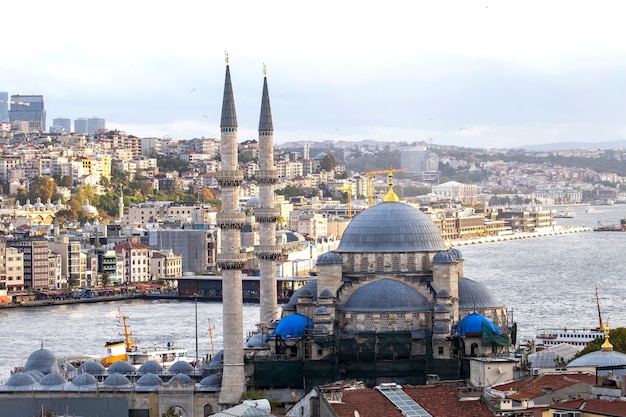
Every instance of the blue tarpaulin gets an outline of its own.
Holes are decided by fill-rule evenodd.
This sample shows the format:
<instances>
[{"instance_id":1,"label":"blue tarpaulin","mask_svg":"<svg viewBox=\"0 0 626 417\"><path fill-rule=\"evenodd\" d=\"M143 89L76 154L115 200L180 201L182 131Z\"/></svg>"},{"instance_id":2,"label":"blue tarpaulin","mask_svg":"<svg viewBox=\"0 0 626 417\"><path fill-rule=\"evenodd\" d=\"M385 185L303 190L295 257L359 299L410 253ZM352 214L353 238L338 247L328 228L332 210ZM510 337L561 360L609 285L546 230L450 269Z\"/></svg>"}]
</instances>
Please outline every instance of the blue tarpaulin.
<instances>
[{"instance_id":1,"label":"blue tarpaulin","mask_svg":"<svg viewBox=\"0 0 626 417\"><path fill-rule=\"evenodd\" d=\"M483 324L487 328L492 332L496 334L501 334L500 329L491 321L485 317L475 312L465 317L458 323L458 327L459 333L461 337L465 337L467 333L477 333L479 334L483 332Z\"/></svg>"},{"instance_id":2,"label":"blue tarpaulin","mask_svg":"<svg viewBox=\"0 0 626 417\"><path fill-rule=\"evenodd\" d=\"M281 319L277 325L275 330L273 336L279 336L283 338L292 338L301 337L304 335L305 329L311 329L313 326L312 320L304 315L298 314L291 314Z\"/></svg>"}]
</instances>

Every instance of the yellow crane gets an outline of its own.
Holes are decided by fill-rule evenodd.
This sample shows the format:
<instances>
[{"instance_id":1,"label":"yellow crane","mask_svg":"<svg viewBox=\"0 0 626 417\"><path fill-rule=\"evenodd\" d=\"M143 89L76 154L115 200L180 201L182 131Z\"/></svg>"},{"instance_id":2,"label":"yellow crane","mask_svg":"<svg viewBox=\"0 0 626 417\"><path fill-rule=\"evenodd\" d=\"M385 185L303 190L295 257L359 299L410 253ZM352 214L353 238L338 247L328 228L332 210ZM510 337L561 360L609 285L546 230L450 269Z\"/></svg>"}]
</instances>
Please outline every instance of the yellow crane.
<instances>
[{"instance_id":1,"label":"yellow crane","mask_svg":"<svg viewBox=\"0 0 626 417\"><path fill-rule=\"evenodd\" d=\"M409 170L407 169L392 169L390 164L390 168L385 170L379 170L371 171L361 174L367 177L368 204L369 208L373 205L374 189L374 184L373 180L376 175L380 175L384 174L388 175L391 172L404 172Z\"/></svg>"},{"instance_id":2,"label":"yellow crane","mask_svg":"<svg viewBox=\"0 0 626 417\"><path fill-rule=\"evenodd\" d=\"M349 220L351 219L352 215L352 207L351 203L352 191L352 186L350 185L346 185L344 186L337 187L337 190L344 191L348 192L347 193L347 215Z\"/></svg>"}]
</instances>

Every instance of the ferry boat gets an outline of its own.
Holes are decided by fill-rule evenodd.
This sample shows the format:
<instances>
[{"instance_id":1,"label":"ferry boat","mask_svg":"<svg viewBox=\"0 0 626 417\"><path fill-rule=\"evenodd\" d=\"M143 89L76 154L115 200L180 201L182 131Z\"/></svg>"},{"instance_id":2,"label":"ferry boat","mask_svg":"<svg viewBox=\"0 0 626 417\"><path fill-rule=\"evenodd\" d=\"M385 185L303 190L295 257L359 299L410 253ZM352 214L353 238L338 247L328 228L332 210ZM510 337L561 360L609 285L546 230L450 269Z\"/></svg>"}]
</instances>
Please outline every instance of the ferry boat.
<instances>
[{"instance_id":1,"label":"ferry boat","mask_svg":"<svg viewBox=\"0 0 626 417\"><path fill-rule=\"evenodd\" d=\"M182 347L176 347L173 342L167 342L166 346L156 346L138 347L136 341L131 338L132 334L128 322L128 316L123 315L120 308L118 306L118 318L122 320L124 340L114 341L109 341L105 343L105 355L101 362L106 367L110 366L112 363L123 360L128 362L137 368L142 364L148 361L153 361L157 362L166 369L176 362L181 361L189 362L186 349Z\"/></svg>"},{"instance_id":2,"label":"ferry boat","mask_svg":"<svg viewBox=\"0 0 626 417\"><path fill-rule=\"evenodd\" d=\"M556 218L574 218L576 215L576 213L569 207L565 209L557 212L554 216Z\"/></svg>"},{"instance_id":3,"label":"ferry boat","mask_svg":"<svg viewBox=\"0 0 626 417\"><path fill-rule=\"evenodd\" d=\"M552 329L544 329L539 331L535 338L537 342L537 347L549 348L564 343L574 346L582 350L592 341L599 337L604 337L605 333L605 329L602 320L598 296L597 285L595 294L598 312L599 322L599 327L595 328L586 328L578 329L574 328Z\"/></svg>"}]
</instances>

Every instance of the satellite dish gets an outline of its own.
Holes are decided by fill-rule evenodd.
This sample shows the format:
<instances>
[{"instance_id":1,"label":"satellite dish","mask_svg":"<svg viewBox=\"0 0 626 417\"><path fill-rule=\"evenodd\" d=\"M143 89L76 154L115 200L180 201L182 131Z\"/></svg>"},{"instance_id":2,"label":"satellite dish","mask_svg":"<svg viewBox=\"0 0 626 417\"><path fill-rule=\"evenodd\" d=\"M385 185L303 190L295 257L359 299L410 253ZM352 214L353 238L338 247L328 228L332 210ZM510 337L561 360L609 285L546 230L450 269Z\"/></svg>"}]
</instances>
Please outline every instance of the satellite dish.
<instances>
[{"instance_id":1,"label":"satellite dish","mask_svg":"<svg viewBox=\"0 0 626 417\"><path fill-rule=\"evenodd\" d=\"M356 410L354 410L354 417L360 417L360 413Z\"/></svg>"}]
</instances>

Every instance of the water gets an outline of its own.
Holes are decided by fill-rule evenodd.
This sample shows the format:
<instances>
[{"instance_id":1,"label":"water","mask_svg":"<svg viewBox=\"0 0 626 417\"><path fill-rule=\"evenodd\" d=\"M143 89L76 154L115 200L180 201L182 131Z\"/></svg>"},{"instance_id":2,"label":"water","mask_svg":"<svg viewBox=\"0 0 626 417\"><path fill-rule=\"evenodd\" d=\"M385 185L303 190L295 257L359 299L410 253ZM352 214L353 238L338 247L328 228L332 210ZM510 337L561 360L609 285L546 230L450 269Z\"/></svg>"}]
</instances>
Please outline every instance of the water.
<instances>
[{"instance_id":1,"label":"water","mask_svg":"<svg viewBox=\"0 0 626 417\"><path fill-rule=\"evenodd\" d=\"M532 338L539 328L585 327L598 326L598 319L595 298L595 285L598 285L603 321L609 320L612 328L626 326L622 299L626 293L626 266L621 253L625 246L626 233L612 232L583 232L556 236L490 243L459 247L465 259L465 276L484 284L513 312L514 319L519 325L519 340ZM103 356L105 341L121 339L120 320L116 318L118 305L129 320L131 330L141 346L157 344L161 346L169 341L188 349L188 357L193 358L196 354L195 302L191 301L153 301L133 300L114 303L100 303L13 309L0 309L0 335L3 351L0 355L0 381L8 378L13 367L24 364L29 354L42 345L60 357L72 357L88 355ZM213 344L216 351L222 348L222 303L197 302L198 357L212 353L208 321L214 326ZM626 205L596 206L596 213L585 213L585 206L573 207L577 214L574 219L558 219L558 225L587 226L592 228L599 222L615 224L626 214ZM259 305L244 305L244 333L254 330L259 318Z\"/></svg>"}]
</instances>

